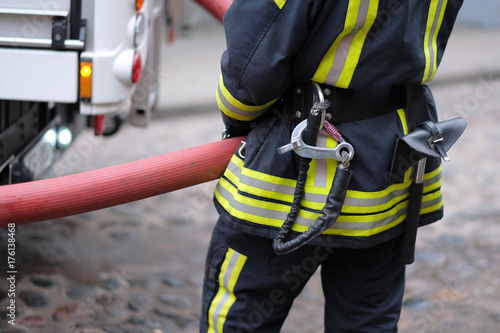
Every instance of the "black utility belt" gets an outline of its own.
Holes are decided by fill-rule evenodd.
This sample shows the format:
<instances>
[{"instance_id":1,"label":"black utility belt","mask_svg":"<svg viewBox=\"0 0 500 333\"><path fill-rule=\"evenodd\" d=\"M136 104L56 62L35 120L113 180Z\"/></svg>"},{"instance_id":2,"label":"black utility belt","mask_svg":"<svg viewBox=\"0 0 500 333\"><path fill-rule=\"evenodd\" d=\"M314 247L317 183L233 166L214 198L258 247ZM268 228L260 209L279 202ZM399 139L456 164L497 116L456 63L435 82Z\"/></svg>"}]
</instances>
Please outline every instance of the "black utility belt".
<instances>
[{"instance_id":1,"label":"black utility belt","mask_svg":"<svg viewBox=\"0 0 500 333\"><path fill-rule=\"evenodd\" d=\"M326 85L320 85L324 99L330 101L331 105L326 112L330 115L328 120L334 124L361 120L385 114L396 110L406 106L406 91L405 87L385 86L376 86L365 89L344 89ZM301 120L307 118L307 114L317 100L318 102L318 93L312 84L308 83L306 84L294 85L283 97L286 114Z\"/></svg>"}]
</instances>

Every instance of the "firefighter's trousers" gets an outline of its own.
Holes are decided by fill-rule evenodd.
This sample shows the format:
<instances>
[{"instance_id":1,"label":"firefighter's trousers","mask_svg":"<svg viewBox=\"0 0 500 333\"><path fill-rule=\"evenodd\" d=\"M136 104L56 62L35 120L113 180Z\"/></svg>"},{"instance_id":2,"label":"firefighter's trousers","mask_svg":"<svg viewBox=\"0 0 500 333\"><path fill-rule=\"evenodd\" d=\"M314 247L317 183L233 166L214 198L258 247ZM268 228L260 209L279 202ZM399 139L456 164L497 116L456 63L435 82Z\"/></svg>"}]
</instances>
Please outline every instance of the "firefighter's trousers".
<instances>
[{"instance_id":1,"label":"firefighter's trousers","mask_svg":"<svg viewBox=\"0 0 500 333\"><path fill-rule=\"evenodd\" d=\"M325 332L354 332L358 333L371 332L396 332L402 304L405 268L399 261L399 237L368 249L349 249L307 245L287 255L276 255L272 248L272 239L259 237L234 229L219 219L213 233L206 262L203 294L202 315L199 332L279 332L294 300L302 290L309 279L320 265L325 302Z\"/></svg>"}]
</instances>

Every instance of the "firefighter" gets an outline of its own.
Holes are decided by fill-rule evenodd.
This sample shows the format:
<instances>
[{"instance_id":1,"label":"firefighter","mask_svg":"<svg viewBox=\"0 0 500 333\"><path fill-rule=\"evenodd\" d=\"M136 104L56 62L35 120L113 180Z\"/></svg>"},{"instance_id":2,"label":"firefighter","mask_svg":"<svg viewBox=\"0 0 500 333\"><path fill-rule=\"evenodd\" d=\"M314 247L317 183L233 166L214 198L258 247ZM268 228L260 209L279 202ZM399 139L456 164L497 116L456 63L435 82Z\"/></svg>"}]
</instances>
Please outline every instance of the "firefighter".
<instances>
[{"instance_id":1,"label":"firefighter","mask_svg":"<svg viewBox=\"0 0 500 333\"><path fill-rule=\"evenodd\" d=\"M413 162L410 157L399 181L394 182L389 176L396 140L408 133L422 120L438 121L432 95L425 83L431 81L441 60L462 0L356 0L334 1L312 0L235 0L224 16L227 47L221 58L221 74L216 95L226 128L225 136L248 135L215 188L214 202L220 216L214 229L207 256L200 332L279 332L293 302L320 265L325 302L324 326L326 332L396 332L402 304L405 268L399 257L402 245L400 236L405 224ZM420 225L427 225L443 217L440 159L428 158L425 169L423 194L420 212ZM305 158L292 151L279 152L280 147L287 147L298 124L312 124L312 113L321 115L320 128L303 131L312 135L312 146L332 150L342 143L348 143L352 150L344 151L341 158ZM315 235L304 242L299 238L312 230ZM324 223L319 236L315 224L320 220ZM291 222L283 233L285 221ZM335 133L326 130L334 125Z\"/></svg>"}]
</instances>

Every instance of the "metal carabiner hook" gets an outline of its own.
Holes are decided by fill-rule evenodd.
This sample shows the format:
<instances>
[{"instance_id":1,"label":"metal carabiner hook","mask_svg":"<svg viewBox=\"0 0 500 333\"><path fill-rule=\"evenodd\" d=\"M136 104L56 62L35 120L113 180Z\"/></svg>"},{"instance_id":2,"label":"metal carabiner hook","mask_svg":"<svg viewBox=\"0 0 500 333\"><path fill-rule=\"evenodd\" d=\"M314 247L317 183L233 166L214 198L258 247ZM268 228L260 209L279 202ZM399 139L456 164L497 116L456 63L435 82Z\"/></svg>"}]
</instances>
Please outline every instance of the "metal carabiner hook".
<instances>
[{"instance_id":1,"label":"metal carabiner hook","mask_svg":"<svg viewBox=\"0 0 500 333\"><path fill-rule=\"evenodd\" d=\"M237 153L240 157L244 159L245 157L244 153L246 146L246 141L241 141L241 145L238 149Z\"/></svg>"},{"instance_id":2,"label":"metal carabiner hook","mask_svg":"<svg viewBox=\"0 0 500 333\"><path fill-rule=\"evenodd\" d=\"M351 144L342 139L335 148L323 148L309 145L304 142L302 138L302 134L305 130L307 126L307 120L304 120L296 126L292 134L290 143L278 148L278 152L281 154L294 150L297 155L308 158L320 159L331 158L340 161L345 161L345 163L349 162L354 156L354 149ZM347 152L347 157L342 155Z\"/></svg>"},{"instance_id":3,"label":"metal carabiner hook","mask_svg":"<svg viewBox=\"0 0 500 333\"><path fill-rule=\"evenodd\" d=\"M317 94L313 95L313 101L314 103L312 108L310 112L321 112L320 130L322 128L324 123L326 119L326 110L329 106L329 103L328 105L322 104L325 103L324 95L321 88L318 83L315 82L311 82L313 86L316 89L316 93ZM316 97L317 95L317 99L316 101ZM320 104L315 104L318 103Z\"/></svg>"}]
</instances>

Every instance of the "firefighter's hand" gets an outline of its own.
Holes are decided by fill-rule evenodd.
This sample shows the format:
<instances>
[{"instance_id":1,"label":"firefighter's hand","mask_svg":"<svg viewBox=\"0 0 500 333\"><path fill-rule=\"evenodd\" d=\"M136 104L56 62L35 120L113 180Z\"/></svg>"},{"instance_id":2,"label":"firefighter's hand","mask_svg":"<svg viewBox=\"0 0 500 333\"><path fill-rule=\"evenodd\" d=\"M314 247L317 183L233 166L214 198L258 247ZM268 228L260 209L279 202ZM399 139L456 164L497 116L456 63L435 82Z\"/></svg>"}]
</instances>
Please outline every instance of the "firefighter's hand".
<instances>
[{"instance_id":1,"label":"firefighter's hand","mask_svg":"<svg viewBox=\"0 0 500 333\"><path fill-rule=\"evenodd\" d=\"M226 128L222 133L222 137L223 141L225 139L242 136L246 136L248 134L249 130L241 130L234 128L230 127L232 128Z\"/></svg>"},{"instance_id":2,"label":"firefighter's hand","mask_svg":"<svg viewBox=\"0 0 500 333\"><path fill-rule=\"evenodd\" d=\"M245 121L236 120L227 116L223 113L221 113L225 127L225 129L222 133L222 139L224 139L241 136L246 136L250 132L251 128L250 123Z\"/></svg>"}]
</instances>

